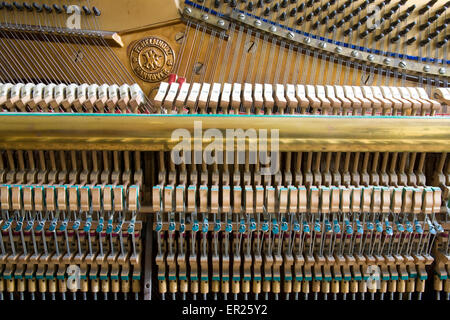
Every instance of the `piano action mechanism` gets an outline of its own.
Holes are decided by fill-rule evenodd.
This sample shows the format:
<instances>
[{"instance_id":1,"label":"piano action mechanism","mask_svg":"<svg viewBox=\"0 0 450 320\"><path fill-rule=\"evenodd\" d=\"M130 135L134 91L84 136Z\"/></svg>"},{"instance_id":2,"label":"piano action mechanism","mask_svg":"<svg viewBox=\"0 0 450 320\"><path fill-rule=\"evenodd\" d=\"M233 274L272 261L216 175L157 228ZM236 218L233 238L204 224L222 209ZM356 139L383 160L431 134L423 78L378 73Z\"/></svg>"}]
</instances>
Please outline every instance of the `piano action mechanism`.
<instances>
[{"instance_id":1,"label":"piano action mechanism","mask_svg":"<svg viewBox=\"0 0 450 320\"><path fill-rule=\"evenodd\" d=\"M450 206L450 129L449 46L450 2L443 0L307 0L243 0L125 1L79 0L71 2L49 0L32 2L2 1L0 10L0 300L120 299L247 300L450 299L449 222Z\"/></svg>"}]
</instances>

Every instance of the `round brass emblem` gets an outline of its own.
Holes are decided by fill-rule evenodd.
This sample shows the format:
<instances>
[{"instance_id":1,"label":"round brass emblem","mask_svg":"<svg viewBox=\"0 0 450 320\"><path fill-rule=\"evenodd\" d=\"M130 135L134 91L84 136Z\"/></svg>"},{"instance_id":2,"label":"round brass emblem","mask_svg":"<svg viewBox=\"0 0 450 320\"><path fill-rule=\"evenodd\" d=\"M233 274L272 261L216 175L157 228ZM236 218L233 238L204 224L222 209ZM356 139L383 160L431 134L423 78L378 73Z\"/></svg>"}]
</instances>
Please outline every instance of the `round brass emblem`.
<instances>
[{"instance_id":1,"label":"round brass emblem","mask_svg":"<svg viewBox=\"0 0 450 320\"><path fill-rule=\"evenodd\" d=\"M130 57L131 67L134 73L142 80L148 82L159 82L168 76L172 71L174 65L175 57L173 50L167 42L159 38L153 37L149 37L140 40L134 44L130 52Z\"/></svg>"}]
</instances>

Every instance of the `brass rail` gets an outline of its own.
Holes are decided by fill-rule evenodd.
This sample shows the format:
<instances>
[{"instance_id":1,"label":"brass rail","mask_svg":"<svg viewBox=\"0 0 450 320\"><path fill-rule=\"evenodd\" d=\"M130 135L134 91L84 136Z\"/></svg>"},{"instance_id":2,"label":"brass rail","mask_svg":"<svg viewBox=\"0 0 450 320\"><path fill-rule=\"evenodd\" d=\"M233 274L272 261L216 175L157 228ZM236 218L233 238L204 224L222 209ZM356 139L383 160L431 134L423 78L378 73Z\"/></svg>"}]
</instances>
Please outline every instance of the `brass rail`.
<instances>
[{"instance_id":1,"label":"brass rail","mask_svg":"<svg viewBox=\"0 0 450 320\"><path fill-rule=\"evenodd\" d=\"M450 152L450 117L382 117L306 116L254 116L230 115L149 115L45 114L0 114L0 149L49 150L116 150L169 151L180 141L171 137L175 129L184 128L190 132L192 141L194 141L194 122L201 123L203 132L208 129L218 129L225 135L226 129L258 130L267 129L269 147L272 129L279 129L279 151L312 151L345 152L350 151L411 152ZM203 141L204 148L210 141Z\"/></svg>"}]
</instances>

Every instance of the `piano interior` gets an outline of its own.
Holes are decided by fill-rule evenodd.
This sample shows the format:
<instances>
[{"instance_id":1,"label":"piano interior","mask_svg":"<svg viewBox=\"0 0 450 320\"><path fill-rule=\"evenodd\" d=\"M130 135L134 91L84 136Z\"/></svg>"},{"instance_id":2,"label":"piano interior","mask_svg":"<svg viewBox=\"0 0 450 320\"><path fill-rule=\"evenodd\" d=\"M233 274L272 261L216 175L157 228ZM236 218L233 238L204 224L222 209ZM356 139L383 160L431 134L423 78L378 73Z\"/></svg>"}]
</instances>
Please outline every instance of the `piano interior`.
<instances>
[{"instance_id":1,"label":"piano interior","mask_svg":"<svg viewBox=\"0 0 450 320\"><path fill-rule=\"evenodd\" d=\"M393 300L450 299L450 108L450 2L446 0L107 0L0 1L0 300Z\"/></svg>"}]
</instances>

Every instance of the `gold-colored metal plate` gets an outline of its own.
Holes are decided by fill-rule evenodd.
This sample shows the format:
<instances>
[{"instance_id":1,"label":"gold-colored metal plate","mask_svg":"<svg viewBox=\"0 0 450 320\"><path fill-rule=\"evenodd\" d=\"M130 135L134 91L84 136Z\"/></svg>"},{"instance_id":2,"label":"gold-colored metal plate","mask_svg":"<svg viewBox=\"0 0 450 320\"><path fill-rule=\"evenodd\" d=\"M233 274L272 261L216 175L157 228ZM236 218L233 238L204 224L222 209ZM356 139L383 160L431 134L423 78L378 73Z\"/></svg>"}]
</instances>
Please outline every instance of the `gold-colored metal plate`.
<instances>
[{"instance_id":1,"label":"gold-colored metal plate","mask_svg":"<svg viewBox=\"0 0 450 320\"><path fill-rule=\"evenodd\" d=\"M180 141L172 139L172 133L179 128L186 128L191 134L192 142L194 138L194 123L199 120L204 131L212 128L220 130L225 135L226 129L241 129L268 130L268 137L273 129L279 130L279 151L301 151L348 152L352 151L407 152L450 152L450 117L391 117L275 116L206 116L130 115L123 116L111 115L73 115L55 114L51 115L35 114L19 114L17 115L0 115L0 149L45 150L114 150L169 151Z\"/></svg>"}]
</instances>

